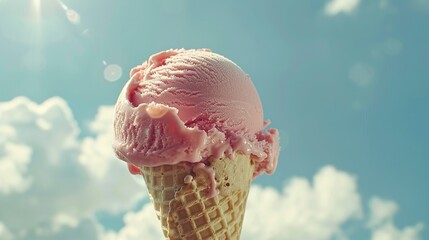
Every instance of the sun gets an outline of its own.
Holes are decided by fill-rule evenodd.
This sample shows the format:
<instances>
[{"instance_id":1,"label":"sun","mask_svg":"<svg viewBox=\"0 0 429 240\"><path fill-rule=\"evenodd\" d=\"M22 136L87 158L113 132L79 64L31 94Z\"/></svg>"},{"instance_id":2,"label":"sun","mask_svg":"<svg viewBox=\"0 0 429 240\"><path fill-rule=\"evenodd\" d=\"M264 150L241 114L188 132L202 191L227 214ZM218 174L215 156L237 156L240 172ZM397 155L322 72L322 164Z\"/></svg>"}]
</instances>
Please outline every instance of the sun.
<instances>
[{"instance_id":1,"label":"sun","mask_svg":"<svg viewBox=\"0 0 429 240\"><path fill-rule=\"evenodd\" d=\"M80 15L75 10L68 7L64 2L60 0L56 0L56 1L64 12L66 17L70 23L75 24L79 24L80 22ZM34 13L34 17L36 22L40 23L41 19L41 0L31 0L32 4L32 8Z\"/></svg>"}]
</instances>

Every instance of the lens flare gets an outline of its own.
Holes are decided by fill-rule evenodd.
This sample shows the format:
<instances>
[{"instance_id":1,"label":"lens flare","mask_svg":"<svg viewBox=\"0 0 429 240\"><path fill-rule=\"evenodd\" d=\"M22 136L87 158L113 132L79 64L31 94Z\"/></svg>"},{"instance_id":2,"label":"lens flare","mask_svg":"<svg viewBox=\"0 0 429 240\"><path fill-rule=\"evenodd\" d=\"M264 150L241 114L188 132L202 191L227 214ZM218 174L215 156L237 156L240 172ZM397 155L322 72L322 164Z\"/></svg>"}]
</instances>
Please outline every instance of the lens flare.
<instances>
[{"instance_id":1,"label":"lens flare","mask_svg":"<svg viewBox=\"0 0 429 240\"><path fill-rule=\"evenodd\" d=\"M122 74L122 69L119 65L115 64L110 64L106 66L104 70L104 76L105 80L112 82L116 81L121 78ZM105 62L104 60L103 63L105 65L106 65Z\"/></svg>"},{"instance_id":2,"label":"lens flare","mask_svg":"<svg viewBox=\"0 0 429 240\"><path fill-rule=\"evenodd\" d=\"M68 10L68 6L64 4L61 0L57 0L58 4L61 6L64 11L67 11Z\"/></svg>"},{"instance_id":3,"label":"lens flare","mask_svg":"<svg viewBox=\"0 0 429 240\"><path fill-rule=\"evenodd\" d=\"M69 8L65 3L60 0L57 0L58 3L64 11L67 18L70 23L75 24L79 24L80 22L80 14L73 9Z\"/></svg>"},{"instance_id":4,"label":"lens flare","mask_svg":"<svg viewBox=\"0 0 429 240\"><path fill-rule=\"evenodd\" d=\"M89 29L88 28L84 29L81 33L81 35L86 36L89 34Z\"/></svg>"},{"instance_id":5,"label":"lens flare","mask_svg":"<svg viewBox=\"0 0 429 240\"><path fill-rule=\"evenodd\" d=\"M76 11L72 9L68 9L67 11L66 9L66 15L68 20L73 24L79 24L80 22L80 16Z\"/></svg>"}]
</instances>

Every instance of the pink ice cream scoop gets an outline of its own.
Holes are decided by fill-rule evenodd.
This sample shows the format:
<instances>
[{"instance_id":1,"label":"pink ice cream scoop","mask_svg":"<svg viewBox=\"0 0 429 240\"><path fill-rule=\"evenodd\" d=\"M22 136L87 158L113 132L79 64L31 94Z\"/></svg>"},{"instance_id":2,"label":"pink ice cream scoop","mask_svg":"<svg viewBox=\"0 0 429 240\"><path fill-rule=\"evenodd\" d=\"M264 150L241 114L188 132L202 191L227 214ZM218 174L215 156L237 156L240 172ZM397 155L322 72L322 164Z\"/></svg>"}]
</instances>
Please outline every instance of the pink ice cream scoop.
<instances>
[{"instance_id":1,"label":"pink ice cream scoop","mask_svg":"<svg viewBox=\"0 0 429 240\"><path fill-rule=\"evenodd\" d=\"M268 124L263 118L263 112L261 102L257 92L250 78L243 70L230 60L207 49L195 50L186 50L182 49L161 52L151 56L149 60L131 70L130 74L131 78L124 88L117 101L114 125L115 129L115 137L114 148L119 158L129 163L131 172L135 171L134 167L149 166L157 166L182 162L196 163L203 162L209 158L227 156L237 152L249 155L255 162L254 177L264 172L272 173L276 168L279 151L279 138L277 129L263 130Z\"/></svg>"}]
</instances>

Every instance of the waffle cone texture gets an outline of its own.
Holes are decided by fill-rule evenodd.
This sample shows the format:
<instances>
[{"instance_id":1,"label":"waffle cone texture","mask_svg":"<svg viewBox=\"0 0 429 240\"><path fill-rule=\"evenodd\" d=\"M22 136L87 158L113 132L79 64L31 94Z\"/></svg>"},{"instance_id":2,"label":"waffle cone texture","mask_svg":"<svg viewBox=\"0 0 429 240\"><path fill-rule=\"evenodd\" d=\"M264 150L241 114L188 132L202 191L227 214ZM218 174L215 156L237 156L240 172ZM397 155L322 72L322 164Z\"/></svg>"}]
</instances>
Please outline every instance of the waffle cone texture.
<instances>
[{"instance_id":1,"label":"waffle cone texture","mask_svg":"<svg viewBox=\"0 0 429 240\"><path fill-rule=\"evenodd\" d=\"M174 165L164 165L156 167L142 167L141 169L158 218L161 224L164 235L168 240L205 240L210 239L239 240L240 236L248 193L253 176L253 163L247 155L237 154L230 158L211 159L209 167L214 169L217 195L209 199L208 192L210 185L210 176L202 169L194 169L186 163L182 163Z\"/></svg>"}]
</instances>

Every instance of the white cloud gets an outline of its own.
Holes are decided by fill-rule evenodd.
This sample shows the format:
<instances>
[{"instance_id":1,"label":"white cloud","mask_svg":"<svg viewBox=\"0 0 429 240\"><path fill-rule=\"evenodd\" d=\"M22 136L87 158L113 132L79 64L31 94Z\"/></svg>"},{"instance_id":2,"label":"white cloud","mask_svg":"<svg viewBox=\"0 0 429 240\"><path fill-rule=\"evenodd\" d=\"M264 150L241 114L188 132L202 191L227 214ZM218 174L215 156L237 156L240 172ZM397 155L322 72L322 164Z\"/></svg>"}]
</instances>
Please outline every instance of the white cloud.
<instances>
[{"instance_id":1,"label":"white cloud","mask_svg":"<svg viewBox=\"0 0 429 240\"><path fill-rule=\"evenodd\" d=\"M106 176L108 169L108 167L118 161L112 153L113 151L112 147L113 133L113 122L114 110L113 106L100 106L98 112L94 121L90 123L89 127L91 131L95 134L95 137L87 137L83 139L82 147L82 151L79 157L79 162L85 166L92 174L98 178L102 178Z\"/></svg>"},{"instance_id":2,"label":"white cloud","mask_svg":"<svg viewBox=\"0 0 429 240\"><path fill-rule=\"evenodd\" d=\"M398 210L398 207L396 203L392 201L388 201L375 197L370 200L370 218L368 224L371 227L376 227L386 223L389 221L391 221Z\"/></svg>"},{"instance_id":3,"label":"white cloud","mask_svg":"<svg viewBox=\"0 0 429 240\"><path fill-rule=\"evenodd\" d=\"M15 192L22 192L26 190L30 187L31 182L31 178L26 177L27 170L31 155L31 149L27 146L13 143L3 142L0 139L0 194L9 194Z\"/></svg>"},{"instance_id":4,"label":"white cloud","mask_svg":"<svg viewBox=\"0 0 429 240\"><path fill-rule=\"evenodd\" d=\"M159 220L157 218L152 204L148 203L143 206L142 209L137 212L133 212L127 213L124 217L124 221L125 225L118 233L112 232L108 232L104 237L104 239L109 240L130 240L153 239L164 239Z\"/></svg>"},{"instance_id":5,"label":"white cloud","mask_svg":"<svg viewBox=\"0 0 429 240\"><path fill-rule=\"evenodd\" d=\"M96 211L103 211L116 212L129 209L137 200L142 198L146 191L129 174L126 165L115 157L111 147L111 140L112 136L108 139L111 126L100 121L98 116L91 124L97 136L93 138L86 138L82 142L78 137L80 130L66 102L60 98L51 98L39 105L23 97L19 97L9 102L0 103L0 170L1 178L5 178L0 185L0 221L3 227L18 239L37 239L40 234L40 239L63 239L67 237L62 235L66 232L70 235L82 228L88 228L87 232L97 232L94 226L90 227L82 226L83 221L87 221ZM82 164L78 159L82 158L91 161L90 157L84 157L89 151L85 141L94 143L95 152L92 156L103 171L103 175L97 175L86 165ZM64 236L59 238L54 236Z\"/></svg>"},{"instance_id":6,"label":"white cloud","mask_svg":"<svg viewBox=\"0 0 429 240\"><path fill-rule=\"evenodd\" d=\"M88 126L94 136L81 139L78 136L80 130L66 102L60 98L52 98L38 105L25 98L18 98L8 102L0 104L0 174L4 173L1 164L7 163L8 175L7 180L0 183L0 239L12 240L29 239L35 240L72 239L105 239L109 240L162 239L162 232L151 204L146 204L137 212L130 211L124 217L124 227L117 232L106 230L96 220L93 214L99 211L108 211L114 213L130 210L134 203L146 193L141 176L131 177L124 163L116 159L111 148L113 106L101 106L95 118ZM296 239L317 240L334 239L347 239L347 233L342 230L343 224L353 220L362 224L367 224L372 232L372 240L398 239L403 240L419 240L424 225L420 224L399 229L392 222L398 207L395 203L377 199L371 201L371 214L367 223L362 221L361 198L357 188L356 179L351 175L328 166L321 169L314 177L312 181L298 177L292 178L281 190L253 185L250 192L242 235L242 239L281 240Z\"/></svg>"},{"instance_id":7,"label":"white cloud","mask_svg":"<svg viewBox=\"0 0 429 240\"><path fill-rule=\"evenodd\" d=\"M373 230L371 240L420 240L421 233L424 228L424 223L418 223L413 226L409 226L405 227L401 230L394 224L394 218L399 208L395 202L381 199L382 198L374 197L370 200L369 206L370 210L370 216L368 226Z\"/></svg>"},{"instance_id":8,"label":"white cloud","mask_svg":"<svg viewBox=\"0 0 429 240\"><path fill-rule=\"evenodd\" d=\"M293 178L285 187L281 193L272 188L268 187L264 188L257 186L253 186L249 196L243 229L243 239L281 239L286 240L291 239L299 239L316 240L330 239L337 235L341 235L341 225L346 222L352 219L356 219L362 217L360 196L357 190L356 181L354 177L344 172L339 171L329 165L321 169L314 177L312 183L303 178Z\"/></svg>"},{"instance_id":9,"label":"white cloud","mask_svg":"<svg viewBox=\"0 0 429 240\"><path fill-rule=\"evenodd\" d=\"M72 216L62 213L57 213L59 214L55 215L52 221L53 221L52 230L55 232L59 232L62 228L67 227L73 228L79 225L79 220L76 218Z\"/></svg>"},{"instance_id":10,"label":"white cloud","mask_svg":"<svg viewBox=\"0 0 429 240\"><path fill-rule=\"evenodd\" d=\"M399 229L391 223L384 225L383 226L376 229L374 231L371 238L373 240L420 240L421 238L421 233L424 227L424 225L420 223L413 226L408 226L401 230Z\"/></svg>"},{"instance_id":11,"label":"white cloud","mask_svg":"<svg viewBox=\"0 0 429 240\"><path fill-rule=\"evenodd\" d=\"M19 238L17 239L40 240L59 240L57 239L65 240L88 239L95 240L99 239L100 240L105 240L100 233L102 232L102 227L92 218L87 218L80 221L78 225L74 226L66 225L62 226L61 230L57 232L53 232L42 228L38 228L33 231L27 232L28 237Z\"/></svg>"},{"instance_id":12,"label":"white cloud","mask_svg":"<svg viewBox=\"0 0 429 240\"><path fill-rule=\"evenodd\" d=\"M264 187L252 185L247 205L242 233L242 239L251 240L291 240L300 239L313 240L348 239L348 233L342 230L343 224L353 220L358 224L367 224L372 231L372 240L419 240L424 226L420 223L400 230L393 223L393 219L398 209L397 203L376 198L371 199L370 206L370 214L367 219L363 219L361 199L355 178L346 172L340 171L330 166L326 166L315 175L312 182L304 178L296 177L291 179L284 187L282 191L269 187ZM130 212L124 216L125 226L116 233L111 231L104 234L103 239L114 240L162 239L162 234L160 226L151 203L147 203L138 212Z\"/></svg>"},{"instance_id":13,"label":"white cloud","mask_svg":"<svg viewBox=\"0 0 429 240\"><path fill-rule=\"evenodd\" d=\"M284 240L293 239L319 240L330 239L334 236L342 236L341 225L349 220L361 218L361 208L360 197L357 191L356 180L348 174L328 166L320 170L315 176L312 184L305 178L294 178L287 184L281 192L273 188L253 185L250 191L242 234L242 239L248 239L269 240L280 239ZM108 240L162 239L161 228L151 204L146 204L139 212L127 214L124 218L125 226L117 233L108 232Z\"/></svg>"},{"instance_id":14,"label":"white cloud","mask_svg":"<svg viewBox=\"0 0 429 240\"><path fill-rule=\"evenodd\" d=\"M332 0L326 4L324 10L325 14L332 16L337 15L341 13L345 13L348 14L354 11L358 6L360 2L360 0Z\"/></svg>"},{"instance_id":15,"label":"white cloud","mask_svg":"<svg viewBox=\"0 0 429 240\"><path fill-rule=\"evenodd\" d=\"M0 223L0 239L5 240L13 240L14 238L14 237L7 227L1 222Z\"/></svg>"}]
</instances>

